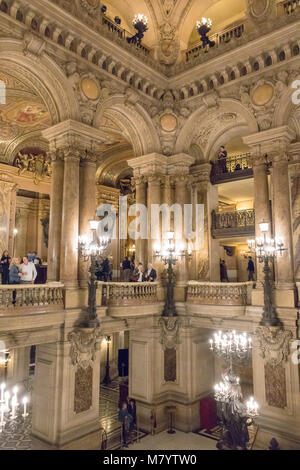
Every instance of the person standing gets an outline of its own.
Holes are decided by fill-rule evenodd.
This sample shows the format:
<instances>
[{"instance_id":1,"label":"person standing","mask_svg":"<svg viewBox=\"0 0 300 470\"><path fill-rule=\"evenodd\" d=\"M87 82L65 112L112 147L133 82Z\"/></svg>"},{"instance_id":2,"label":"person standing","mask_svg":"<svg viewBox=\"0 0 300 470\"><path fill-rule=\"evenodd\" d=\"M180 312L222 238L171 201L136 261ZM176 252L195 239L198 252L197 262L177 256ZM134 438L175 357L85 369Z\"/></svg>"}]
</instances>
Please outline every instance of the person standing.
<instances>
[{"instance_id":1,"label":"person standing","mask_svg":"<svg viewBox=\"0 0 300 470\"><path fill-rule=\"evenodd\" d=\"M20 267L21 279L21 284L34 284L34 282L37 276L37 273L36 268L33 262L29 262L27 256L23 257L23 262Z\"/></svg>"},{"instance_id":2,"label":"person standing","mask_svg":"<svg viewBox=\"0 0 300 470\"><path fill-rule=\"evenodd\" d=\"M20 259L18 258L12 258L12 260L9 271L9 284L12 285L16 285L20 284L20 278L21 274L19 271ZM16 290L13 290L13 300L12 302L14 306L16 303Z\"/></svg>"},{"instance_id":3,"label":"person standing","mask_svg":"<svg viewBox=\"0 0 300 470\"><path fill-rule=\"evenodd\" d=\"M248 273L248 281L254 281L255 266L251 256L249 256L248 259L248 265L247 269Z\"/></svg>"},{"instance_id":4,"label":"person standing","mask_svg":"<svg viewBox=\"0 0 300 470\"><path fill-rule=\"evenodd\" d=\"M218 156L218 161L221 168L222 173L227 173L227 151L226 151L224 146L221 146L220 149Z\"/></svg>"},{"instance_id":5,"label":"person standing","mask_svg":"<svg viewBox=\"0 0 300 470\"><path fill-rule=\"evenodd\" d=\"M128 260L128 256L126 256L122 263L123 274L124 278L124 282L128 282L130 281L131 273L132 273L131 268L131 264L129 258Z\"/></svg>"},{"instance_id":6,"label":"person standing","mask_svg":"<svg viewBox=\"0 0 300 470\"><path fill-rule=\"evenodd\" d=\"M131 415L132 419L130 427L130 431L134 431L133 430L136 426L136 404L134 399L130 399L129 401L128 410L129 414Z\"/></svg>"},{"instance_id":7,"label":"person standing","mask_svg":"<svg viewBox=\"0 0 300 470\"><path fill-rule=\"evenodd\" d=\"M220 274L221 282L229 282L227 271L227 268L225 260L220 260Z\"/></svg>"},{"instance_id":8,"label":"person standing","mask_svg":"<svg viewBox=\"0 0 300 470\"><path fill-rule=\"evenodd\" d=\"M128 443L127 445L132 419L132 417L128 410L128 407L127 402L123 402L122 407L119 412L118 419L122 424L122 433L123 447L128 447Z\"/></svg>"},{"instance_id":9,"label":"person standing","mask_svg":"<svg viewBox=\"0 0 300 470\"><path fill-rule=\"evenodd\" d=\"M139 263L137 269L136 267L133 273L132 278L131 280L134 282L145 282L145 277L144 273L143 264L141 263Z\"/></svg>"},{"instance_id":10,"label":"person standing","mask_svg":"<svg viewBox=\"0 0 300 470\"><path fill-rule=\"evenodd\" d=\"M1 262L2 272L2 284L9 284L9 270L11 259L7 250L5 250L2 255L0 262Z\"/></svg>"},{"instance_id":11,"label":"person standing","mask_svg":"<svg viewBox=\"0 0 300 470\"><path fill-rule=\"evenodd\" d=\"M152 264L150 262L148 265L148 269L145 273L145 280L148 282L155 282L156 278L157 278L157 274L155 269L154 269Z\"/></svg>"}]
</instances>

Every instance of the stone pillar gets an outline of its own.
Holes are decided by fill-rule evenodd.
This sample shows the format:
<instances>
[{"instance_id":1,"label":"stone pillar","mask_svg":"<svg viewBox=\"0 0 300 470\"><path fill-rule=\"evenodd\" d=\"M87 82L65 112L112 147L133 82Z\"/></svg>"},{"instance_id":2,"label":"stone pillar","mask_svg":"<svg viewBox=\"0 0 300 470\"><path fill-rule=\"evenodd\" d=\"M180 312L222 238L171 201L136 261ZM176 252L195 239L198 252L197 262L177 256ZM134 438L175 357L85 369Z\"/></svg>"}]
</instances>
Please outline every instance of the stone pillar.
<instances>
[{"instance_id":1,"label":"stone pillar","mask_svg":"<svg viewBox=\"0 0 300 470\"><path fill-rule=\"evenodd\" d=\"M80 155L78 149L70 146L65 152L64 163L65 161L64 174L63 199L62 220L61 243L61 281L68 287L78 287L78 246L79 224L79 171Z\"/></svg>"},{"instance_id":2,"label":"stone pillar","mask_svg":"<svg viewBox=\"0 0 300 470\"><path fill-rule=\"evenodd\" d=\"M266 163L263 158L253 158L254 190L254 198L255 220L255 234L257 238L262 236L260 229L259 224L264 221L269 223L270 230L269 231L268 236L271 236L271 223L270 202L268 182L268 174L267 167ZM263 269L263 265L257 262L257 269L256 278L260 285L264 278Z\"/></svg>"},{"instance_id":3,"label":"stone pillar","mask_svg":"<svg viewBox=\"0 0 300 470\"><path fill-rule=\"evenodd\" d=\"M220 282L219 246L219 242L217 239L213 239L211 234L212 222L212 210L218 210L218 188L210 183L210 178L211 164L203 164L194 169L194 181L196 192L195 203L204 205L204 227L201 228L202 237L199 241L197 256L197 279L202 281Z\"/></svg>"},{"instance_id":4,"label":"stone pillar","mask_svg":"<svg viewBox=\"0 0 300 470\"><path fill-rule=\"evenodd\" d=\"M136 197L136 204L142 204L147 206L147 185L146 181L144 177L135 177ZM136 263L142 262L146 270L147 252L147 240L140 238L135 240L136 251L135 256ZM140 228L136 227L137 231ZM139 216L139 213L136 214Z\"/></svg>"},{"instance_id":5,"label":"stone pillar","mask_svg":"<svg viewBox=\"0 0 300 470\"><path fill-rule=\"evenodd\" d=\"M96 219L96 184L95 180L96 176L96 159L94 155L87 152L82 158L80 168L80 186L79 209L79 235L90 235L90 230L89 221ZM79 264L79 278L80 286L86 287L88 283L89 273L89 264L80 259Z\"/></svg>"},{"instance_id":6,"label":"stone pillar","mask_svg":"<svg viewBox=\"0 0 300 470\"><path fill-rule=\"evenodd\" d=\"M10 256L12 252L12 235L13 231L15 222L15 203L16 191L17 187L15 183L6 174L2 173L0 176L0 249L1 255L4 250L10 250Z\"/></svg>"},{"instance_id":7,"label":"stone pillar","mask_svg":"<svg viewBox=\"0 0 300 470\"><path fill-rule=\"evenodd\" d=\"M178 227L174 226L175 238L175 244L178 242L182 244L187 249L185 236L184 231L184 206L187 202L187 175L180 175L175 177L175 203L181 205L182 209L182 227ZM176 271L177 275L176 277L177 285L180 286L186 285L188 278L188 261L186 257L181 257L177 262ZM183 296L181 300L185 300Z\"/></svg>"},{"instance_id":8,"label":"stone pillar","mask_svg":"<svg viewBox=\"0 0 300 470\"><path fill-rule=\"evenodd\" d=\"M76 450L99 450L101 436L99 418L100 356L99 346L100 338L100 329L79 329L68 334L64 341L51 344L38 345L36 351L36 363L32 418L32 435L61 449Z\"/></svg>"},{"instance_id":9,"label":"stone pillar","mask_svg":"<svg viewBox=\"0 0 300 470\"><path fill-rule=\"evenodd\" d=\"M161 204L161 177L156 174L154 175L148 176L147 181L148 179L148 195L147 199L148 215L148 262L155 264L157 264L157 260L154 256L154 248L155 244L160 243L160 239L161 235L160 230L160 220L157 221L157 226L153 229L155 229L155 234L151 229L151 206L154 204Z\"/></svg>"},{"instance_id":10,"label":"stone pillar","mask_svg":"<svg viewBox=\"0 0 300 470\"><path fill-rule=\"evenodd\" d=\"M29 375L30 357L30 347L25 347L15 348L10 351L10 358L11 360L8 365L8 369L7 378L10 385L13 386L17 384L22 386L24 381L24 380L28 379Z\"/></svg>"},{"instance_id":11,"label":"stone pillar","mask_svg":"<svg viewBox=\"0 0 300 470\"><path fill-rule=\"evenodd\" d=\"M63 185L64 179L64 167L63 154L60 150L52 154L52 172L51 185L50 208L49 233L48 246L48 262L47 277L48 281L60 281L61 250L61 240L62 218Z\"/></svg>"},{"instance_id":12,"label":"stone pillar","mask_svg":"<svg viewBox=\"0 0 300 470\"><path fill-rule=\"evenodd\" d=\"M292 289L294 288L294 277L293 254L293 243L291 217L290 193L289 188L288 163L287 154L273 156L273 169L272 173L273 183L273 207L274 229L274 236L282 238L286 249L281 257L278 257L276 261L276 283L278 287Z\"/></svg>"}]
</instances>

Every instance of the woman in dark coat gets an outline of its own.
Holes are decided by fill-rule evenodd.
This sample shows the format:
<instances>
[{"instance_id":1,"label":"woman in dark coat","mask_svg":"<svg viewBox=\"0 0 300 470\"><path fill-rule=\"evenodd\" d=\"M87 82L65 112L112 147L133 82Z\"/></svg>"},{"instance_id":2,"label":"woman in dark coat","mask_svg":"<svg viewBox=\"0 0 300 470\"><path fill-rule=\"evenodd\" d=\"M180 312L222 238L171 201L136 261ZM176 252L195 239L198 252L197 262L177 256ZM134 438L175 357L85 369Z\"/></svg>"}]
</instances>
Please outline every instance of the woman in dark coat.
<instances>
[{"instance_id":1,"label":"woman in dark coat","mask_svg":"<svg viewBox=\"0 0 300 470\"><path fill-rule=\"evenodd\" d=\"M127 440L128 442L128 437L130 430L132 421L132 417L128 410L127 402L122 403L122 407L119 412L118 420L122 423L122 433L123 445L124 447L128 447Z\"/></svg>"},{"instance_id":2,"label":"woman in dark coat","mask_svg":"<svg viewBox=\"0 0 300 470\"><path fill-rule=\"evenodd\" d=\"M1 262L2 270L2 284L9 284L9 268L11 259L9 255L7 250L5 250L2 255L0 262Z\"/></svg>"}]
</instances>

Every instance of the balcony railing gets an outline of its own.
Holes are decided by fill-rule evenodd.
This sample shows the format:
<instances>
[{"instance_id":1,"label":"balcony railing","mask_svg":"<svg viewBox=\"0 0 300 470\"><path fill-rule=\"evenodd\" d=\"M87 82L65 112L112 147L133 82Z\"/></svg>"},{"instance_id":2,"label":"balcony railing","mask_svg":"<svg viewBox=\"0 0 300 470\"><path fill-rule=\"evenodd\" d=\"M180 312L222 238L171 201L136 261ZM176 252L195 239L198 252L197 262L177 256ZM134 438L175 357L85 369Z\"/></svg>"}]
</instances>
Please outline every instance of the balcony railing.
<instances>
[{"instance_id":1,"label":"balcony railing","mask_svg":"<svg viewBox=\"0 0 300 470\"><path fill-rule=\"evenodd\" d=\"M254 209L249 209L245 210L242 210L230 212L220 212L212 211L212 234L213 238L235 237L246 236L255 236L255 213Z\"/></svg>"},{"instance_id":2,"label":"balcony railing","mask_svg":"<svg viewBox=\"0 0 300 470\"><path fill-rule=\"evenodd\" d=\"M220 159L212 164L211 179L212 184L216 184L220 183L246 179L253 177L253 171L250 153L246 153L238 155L230 156L224 159Z\"/></svg>"},{"instance_id":3,"label":"balcony railing","mask_svg":"<svg viewBox=\"0 0 300 470\"><path fill-rule=\"evenodd\" d=\"M110 282L106 283L102 283L102 305L111 306L120 306L137 305L153 303L157 302L157 283L145 282L142 283L138 282Z\"/></svg>"},{"instance_id":4,"label":"balcony railing","mask_svg":"<svg viewBox=\"0 0 300 470\"><path fill-rule=\"evenodd\" d=\"M63 285L53 286L47 284L39 285L31 285L22 284L18 285L0 285L0 309L3 309L16 307L30 307L39 308L43 307L63 305Z\"/></svg>"},{"instance_id":5,"label":"balcony railing","mask_svg":"<svg viewBox=\"0 0 300 470\"><path fill-rule=\"evenodd\" d=\"M189 281L187 291L187 303L199 304L200 305L226 305L230 306L233 305L242 306L250 304L252 284L251 282L237 283L229 283L207 282Z\"/></svg>"},{"instance_id":6,"label":"balcony railing","mask_svg":"<svg viewBox=\"0 0 300 470\"><path fill-rule=\"evenodd\" d=\"M283 6L285 13L289 15L293 13L299 6L300 8L300 0L288 0L290 1L285 1L283 2Z\"/></svg>"},{"instance_id":7,"label":"balcony railing","mask_svg":"<svg viewBox=\"0 0 300 470\"><path fill-rule=\"evenodd\" d=\"M211 41L215 41L216 44L215 47L219 47L223 44L227 44L230 40L234 38L241 38L244 32L245 28L244 22L233 27L225 29L219 33L214 34L209 37ZM188 49L186 53L186 62L188 62L194 58L199 56L200 53L204 52L203 47L201 42L199 41Z\"/></svg>"}]
</instances>

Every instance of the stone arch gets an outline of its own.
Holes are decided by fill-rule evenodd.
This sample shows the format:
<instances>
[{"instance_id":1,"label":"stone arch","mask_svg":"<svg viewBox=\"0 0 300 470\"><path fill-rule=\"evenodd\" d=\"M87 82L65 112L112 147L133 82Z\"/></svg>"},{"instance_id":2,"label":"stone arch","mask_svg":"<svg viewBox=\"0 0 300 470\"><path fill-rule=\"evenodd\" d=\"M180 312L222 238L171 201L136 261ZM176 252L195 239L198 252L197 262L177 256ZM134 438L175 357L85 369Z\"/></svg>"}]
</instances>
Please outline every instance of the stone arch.
<instances>
[{"instance_id":1,"label":"stone arch","mask_svg":"<svg viewBox=\"0 0 300 470\"><path fill-rule=\"evenodd\" d=\"M40 131L32 131L22 136L15 140L11 141L6 150L6 155L10 156L9 162L12 163L15 157L23 148L32 147L36 147L48 153L49 148L48 143L45 139L42 138Z\"/></svg>"},{"instance_id":2,"label":"stone arch","mask_svg":"<svg viewBox=\"0 0 300 470\"><path fill-rule=\"evenodd\" d=\"M287 125L290 118L297 106L292 102L292 96L296 89L292 88L292 81L283 93L275 109L274 113L273 126L278 127L285 125ZM300 74L293 78L293 82L300 79Z\"/></svg>"},{"instance_id":3,"label":"stone arch","mask_svg":"<svg viewBox=\"0 0 300 470\"><path fill-rule=\"evenodd\" d=\"M30 53L24 53L24 42L13 39L8 39L4 38L0 40L0 67L3 61L3 70L11 69L14 75L22 76L22 80L30 85L39 95L49 110L53 124L69 119L78 120L80 115L78 103L72 88L68 84L67 79L62 70L48 55L42 52L39 57L32 57Z\"/></svg>"},{"instance_id":4,"label":"stone arch","mask_svg":"<svg viewBox=\"0 0 300 470\"><path fill-rule=\"evenodd\" d=\"M224 133L228 133L228 138L240 135L246 135L258 132L258 125L252 113L237 100L229 99L221 99L215 107L209 108L202 106L190 116L184 125L177 139L175 149L175 153L179 153L183 152L188 153L191 145L196 143L201 149L204 157L207 161L214 145L214 141L218 140Z\"/></svg>"},{"instance_id":5,"label":"stone arch","mask_svg":"<svg viewBox=\"0 0 300 470\"><path fill-rule=\"evenodd\" d=\"M102 118L106 117L113 121L119 130L120 134L132 145L135 157L155 152L159 152L161 148L159 138L153 123L150 117L141 105L128 101L124 95L114 95L102 101L98 107L93 125L97 128L100 128Z\"/></svg>"}]
</instances>

